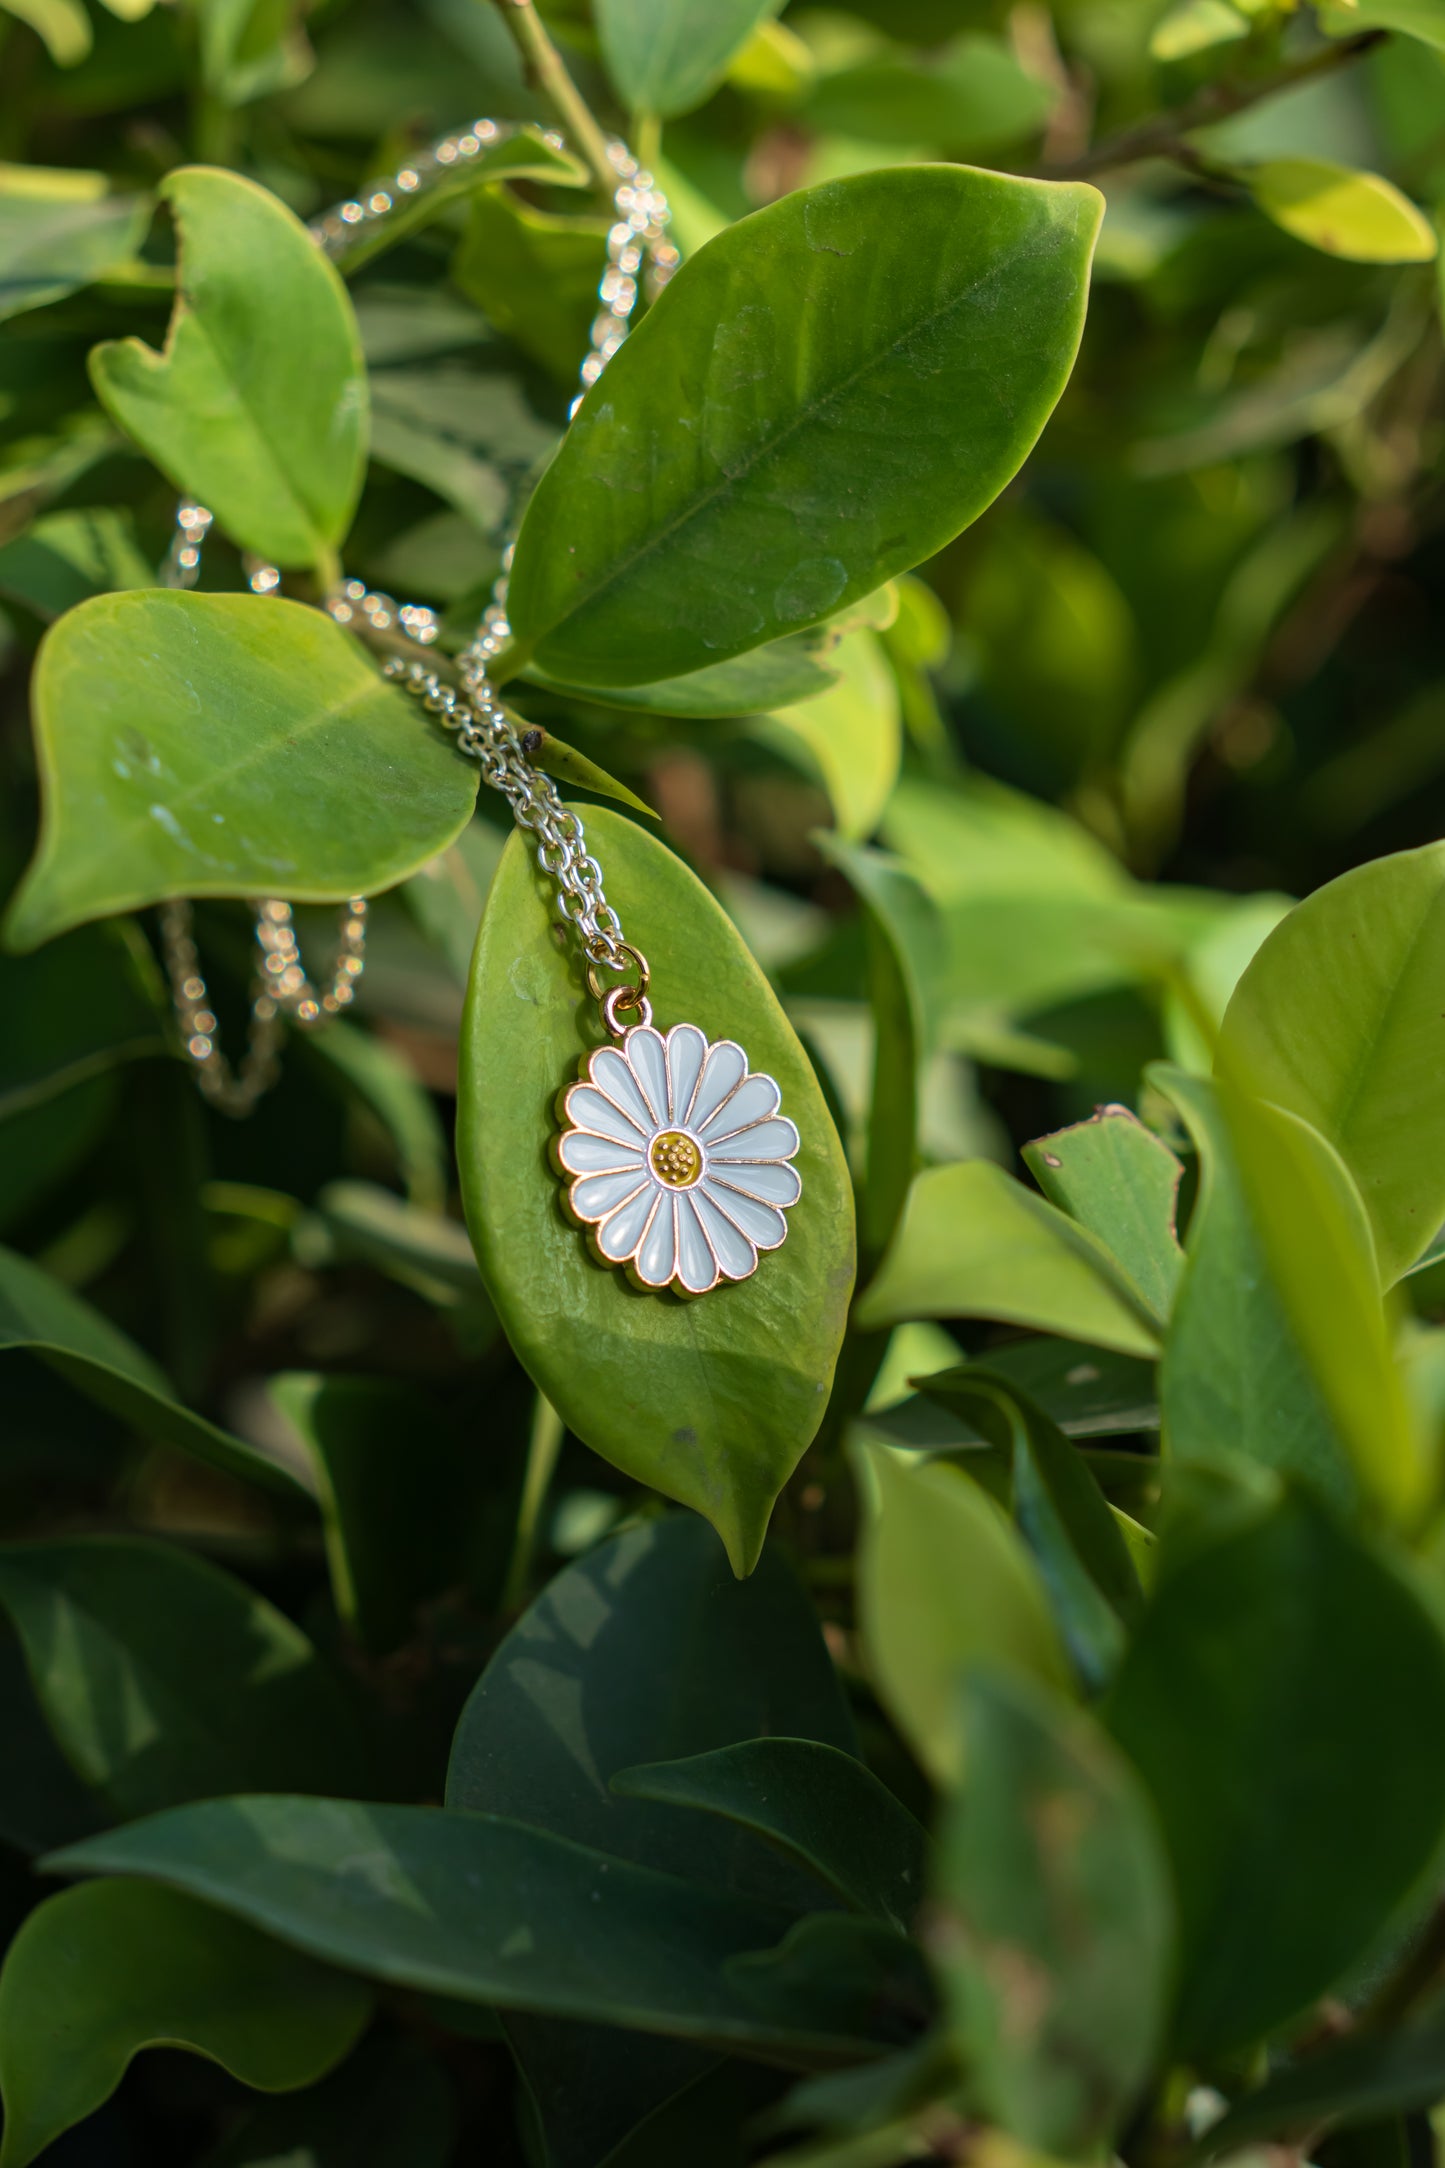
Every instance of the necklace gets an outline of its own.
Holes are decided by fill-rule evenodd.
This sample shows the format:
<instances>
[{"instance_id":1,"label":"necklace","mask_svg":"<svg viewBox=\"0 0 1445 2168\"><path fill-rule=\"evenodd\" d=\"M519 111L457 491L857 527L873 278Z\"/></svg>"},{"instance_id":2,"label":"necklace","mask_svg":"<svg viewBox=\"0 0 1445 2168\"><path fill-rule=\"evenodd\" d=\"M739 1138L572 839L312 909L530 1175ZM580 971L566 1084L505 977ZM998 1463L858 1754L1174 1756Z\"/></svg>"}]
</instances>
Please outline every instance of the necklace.
<instances>
[{"instance_id":1,"label":"necklace","mask_svg":"<svg viewBox=\"0 0 1445 2168\"><path fill-rule=\"evenodd\" d=\"M772 1077L751 1071L743 1049L730 1039L710 1043L696 1025L681 1020L664 1033L654 1027L647 957L625 935L576 811L564 804L550 776L533 766L487 672L510 633L506 612L510 547L477 632L457 659L460 686L450 685L424 657L440 632L435 613L345 580L325 605L338 622L398 635L421 652L388 656L382 673L420 701L509 803L517 826L535 837L536 855L581 955L607 1040L583 1059L579 1081L562 1091L552 1153L570 1215L586 1232L598 1262L625 1270L638 1286L696 1296L755 1272L760 1253L781 1247L802 1183L792 1163L801 1142ZM364 967L367 901L355 896L342 907L338 945L329 981L319 989L305 972L288 903L268 898L256 904L254 973L247 1051L233 1071L220 1050L187 902L171 901L160 913L162 950L185 1050L204 1095L223 1112L247 1114L277 1078L284 1018L307 1030L325 1024L351 1003ZM665 195L622 142L606 147L617 178L599 305L572 415L626 337L645 274L655 295L678 267ZM358 234L520 128L482 119L312 223L312 239L332 257L344 256ZM195 585L211 513L189 501L181 505L162 579L177 588ZM255 562L246 567L253 592L270 594L281 580L275 567Z\"/></svg>"}]
</instances>

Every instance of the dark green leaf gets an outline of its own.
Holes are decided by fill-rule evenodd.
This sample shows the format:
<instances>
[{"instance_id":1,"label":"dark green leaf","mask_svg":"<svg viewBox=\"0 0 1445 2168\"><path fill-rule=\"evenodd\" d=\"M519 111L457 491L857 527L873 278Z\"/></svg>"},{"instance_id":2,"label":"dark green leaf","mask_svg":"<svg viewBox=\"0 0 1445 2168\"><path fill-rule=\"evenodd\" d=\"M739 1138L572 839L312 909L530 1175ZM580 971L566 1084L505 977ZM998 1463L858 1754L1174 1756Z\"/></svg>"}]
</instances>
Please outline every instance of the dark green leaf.
<instances>
[{"instance_id":1,"label":"dark green leaf","mask_svg":"<svg viewBox=\"0 0 1445 2168\"><path fill-rule=\"evenodd\" d=\"M64 616L43 641L33 695L46 808L39 850L6 920L11 946L30 948L79 922L174 896L285 894L298 901L335 902L390 886L454 839L469 817L477 786L475 773L404 695L382 681L353 641L323 614L293 602L249 596L205 596L157 591L97 598Z\"/></svg>"},{"instance_id":2,"label":"dark green leaf","mask_svg":"<svg viewBox=\"0 0 1445 2168\"><path fill-rule=\"evenodd\" d=\"M629 112L672 118L702 103L720 83L734 54L743 46L759 24L777 12L782 0L597 0L596 17L603 56L614 87Z\"/></svg>"},{"instance_id":3,"label":"dark green leaf","mask_svg":"<svg viewBox=\"0 0 1445 2168\"><path fill-rule=\"evenodd\" d=\"M106 1318L27 1259L0 1248L0 1352L12 1348L30 1349L83 1393L138 1430L223 1471L281 1492L294 1500L303 1495L291 1472L181 1405L158 1367Z\"/></svg>"},{"instance_id":4,"label":"dark green leaf","mask_svg":"<svg viewBox=\"0 0 1445 2168\"><path fill-rule=\"evenodd\" d=\"M111 194L103 174L0 164L0 320L49 303L83 287L134 255L151 216L151 199L138 194Z\"/></svg>"},{"instance_id":5,"label":"dark green leaf","mask_svg":"<svg viewBox=\"0 0 1445 2168\"><path fill-rule=\"evenodd\" d=\"M135 2054L151 2046L183 2047L216 2061L244 2083L270 2092L310 2086L346 2054L367 2022L372 1998L360 1983L311 1961L242 1923L175 1891L139 1882L88 1883L50 1898L29 1915L6 1955L0 1978L0 2086L5 2110L0 2168L22 2168L112 2095Z\"/></svg>"},{"instance_id":6,"label":"dark green leaf","mask_svg":"<svg viewBox=\"0 0 1445 2168\"><path fill-rule=\"evenodd\" d=\"M776 1949L735 1957L726 1968L731 1983L755 2010L784 2024L797 2005L828 2016L839 2034L894 2045L908 2044L924 2030L934 2012L934 1991L919 1945L877 1919L832 1912L812 1915L793 1926Z\"/></svg>"},{"instance_id":7,"label":"dark green leaf","mask_svg":"<svg viewBox=\"0 0 1445 2168\"><path fill-rule=\"evenodd\" d=\"M414 2036L388 2037L383 2034L368 2040L365 2053L355 2056L323 2083L297 2098L263 2102L248 2112L215 2152L206 2155L201 2168L294 2168L447 2168L454 2156L457 2117L450 2082L438 2062Z\"/></svg>"},{"instance_id":8,"label":"dark green leaf","mask_svg":"<svg viewBox=\"0 0 1445 2168\"><path fill-rule=\"evenodd\" d=\"M619 1468L712 1518L740 1574L755 1564L774 1499L822 1420L854 1273L851 1187L836 1134L807 1058L729 918L672 853L638 826L600 808L585 816L590 846L607 869L607 895L650 963L659 1027L690 1019L712 1040L730 1037L745 1047L752 1068L774 1076L801 1135L802 1194L780 1253L763 1256L754 1276L695 1303L637 1289L594 1261L584 1236L563 1219L558 1180L545 1158L558 1093L574 1078L596 1028L578 999L573 948L558 941L521 837L511 839L487 900L470 986L460 1065L458 1152L468 1219L489 1293L516 1352L570 1429Z\"/></svg>"},{"instance_id":9,"label":"dark green leaf","mask_svg":"<svg viewBox=\"0 0 1445 2168\"><path fill-rule=\"evenodd\" d=\"M167 1051L159 977L146 946L133 924L81 930L51 948L43 958L0 957L0 995L8 1025L0 1055L0 1119L34 1107L117 1064Z\"/></svg>"},{"instance_id":10,"label":"dark green leaf","mask_svg":"<svg viewBox=\"0 0 1445 2168\"><path fill-rule=\"evenodd\" d=\"M91 356L92 379L103 406L179 488L207 506L234 541L279 565L331 568L360 494L366 456L367 382L357 327L341 279L291 211L254 182L216 168L184 167L168 175L161 192L173 209L181 253L181 286L163 353L132 339L99 346Z\"/></svg>"},{"instance_id":11,"label":"dark green leaf","mask_svg":"<svg viewBox=\"0 0 1445 2168\"><path fill-rule=\"evenodd\" d=\"M913 1817L855 1757L812 1740L770 1737L749 1740L706 1754L624 1770L612 1779L612 1789L621 1796L692 1808L733 1821L764 1836L805 1865L855 1909L873 1914L905 1932L919 1906L923 1883L925 1835Z\"/></svg>"},{"instance_id":12,"label":"dark green leaf","mask_svg":"<svg viewBox=\"0 0 1445 2168\"><path fill-rule=\"evenodd\" d=\"M1350 2125L1434 2106L1445 2092L1445 2000L1437 1994L1403 2023L1328 2042L1271 2074L1257 2090L1244 2096L1208 2133L1199 2154L1226 2154L1251 2145L1257 2140L1302 2131L1316 2132L1323 2123Z\"/></svg>"},{"instance_id":13,"label":"dark green leaf","mask_svg":"<svg viewBox=\"0 0 1445 2168\"><path fill-rule=\"evenodd\" d=\"M1167 2017L1173 1922L1167 1860L1147 1801L1135 1776L1091 1719L1015 1679L982 1675L965 1686L964 1723L969 1779L944 1820L931 1949L941 1970L972 2106L1030 2148L1062 2160L1085 2159L1114 2139L1147 2078Z\"/></svg>"},{"instance_id":14,"label":"dark green leaf","mask_svg":"<svg viewBox=\"0 0 1445 2168\"><path fill-rule=\"evenodd\" d=\"M1090 1120L1043 1137L1023 1148L1024 1159L1049 1200L1096 1235L1119 1262L1161 1328L1168 1322L1184 1261L1176 1234L1176 1209L1182 1165L1165 1143L1125 1108L1100 1108Z\"/></svg>"},{"instance_id":15,"label":"dark green leaf","mask_svg":"<svg viewBox=\"0 0 1445 2168\"><path fill-rule=\"evenodd\" d=\"M500 2006L635 2028L724 2049L737 2046L804 2068L853 2058L871 2046L868 2031L837 2027L837 2007L821 1982L816 2007L795 1996L785 2014L741 1993L725 1975L726 1960L772 1944L786 1916L499 1818L445 1810L273 1795L210 1801L160 1814L51 1856L48 1872L137 1875L190 1893L316 1957L394 1984Z\"/></svg>"},{"instance_id":16,"label":"dark green leaf","mask_svg":"<svg viewBox=\"0 0 1445 2168\"><path fill-rule=\"evenodd\" d=\"M686 263L592 391L526 512L509 593L515 667L533 656L555 676L624 685L683 674L806 627L933 553L989 504L1024 460L1066 382L1079 338L1099 200L1091 189L941 167L868 174L789 196L722 233ZM911 425L901 436L888 425L895 404L906 405ZM859 438L870 445L865 487L860 487Z\"/></svg>"},{"instance_id":17,"label":"dark green leaf","mask_svg":"<svg viewBox=\"0 0 1445 2168\"><path fill-rule=\"evenodd\" d=\"M489 184L521 179L556 187L583 187L590 181L583 163L559 143L550 142L539 128L529 126L485 144L479 152L408 196L392 189L394 207L383 218L367 221L332 245L342 269L349 277L383 251L391 249Z\"/></svg>"},{"instance_id":18,"label":"dark green leaf","mask_svg":"<svg viewBox=\"0 0 1445 2168\"><path fill-rule=\"evenodd\" d=\"M990 1349L983 1361L987 1370L1013 1387L1017 1387L1067 1436L1075 1438L1109 1437L1159 1429L1159 1412L1151 1363L1059 1339L1037 1337ZM956 1406L949 1392L952 1370L913 1380L919 1391L951 1408Z\"/></svg>"},{"instance_id":19,"label":"dark green leaf","mask_svg":"<svg viewBox=\"0 0 1445 2168\"><path fill-rule=\"evenodd\" d=\"M1281 2027L1329 1989L1376 1939L1435 1851L1445 1819L1445 1765L1435 1748L1445 1721L1445 1652L1439 1629L1399 1569L1347 1532L1305 1494L1270 1507L1239 1501L1220 1534L1203 1528L1172 1562L1167 1544L1159 1586L1113 1692L1109 1723L1145 1778L1160 1814L1180 1900L1182 1955L1175 2031L1177 2052L1192 2059L1244 2046Z\"/></svg>"},{"instance_id":20,"label":"dark green leaf","mask_svg":"<svg viewBox=\"0 0 1445 2168\"><path fill-rule=\"evenodd\" d=\"M254 1783L314 1789L362 1777L359 1743L343 1692L298 1628L241 1582L169 1545L138 1538L98 1536L0 1546L0 1598L23 1644L30 1678L53 1734L79 1774L128 1816Z\"/></svg>"},{"instance_id":21,"label":"dark green leaf","mask_svg":"<svg viewBox=\"0 0 1445 2168\"><path fill-rule=\"evenodd\" d=\"M606 221L593 216L558 216L520 201L507 189L483 191L473 202L463 238L453 257L452 274L457 286L482 310L489 322L573 391L589 344L589 328L598 312L598 286L607 266Z\"/></svg>"}]
</instances>

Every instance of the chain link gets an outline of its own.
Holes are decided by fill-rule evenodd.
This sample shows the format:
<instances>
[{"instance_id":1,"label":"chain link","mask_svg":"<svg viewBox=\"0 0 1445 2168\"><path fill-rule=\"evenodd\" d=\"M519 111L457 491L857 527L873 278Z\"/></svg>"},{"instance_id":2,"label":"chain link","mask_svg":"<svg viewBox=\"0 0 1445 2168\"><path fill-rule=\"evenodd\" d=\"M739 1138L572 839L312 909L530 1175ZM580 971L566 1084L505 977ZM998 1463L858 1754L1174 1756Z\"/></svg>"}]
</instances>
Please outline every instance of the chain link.
<instances>
[{"instance_id":1,"label":"chain link","mask_svg":"<svg viewBox=\"0 0 1445 2168\"><path fill-rule=\"evenodd\" d=\"M647 1021L648 962L624 937L618 914L605 899L602 869L587 847L581 819L563 803L550 776L533 767L487 673L510 636L505 597L513 552L509 546L478 630L458 659L463 688L452 688L420 659L391 657L382 673L420 699L480 769L483 781L507 798L517 824L535 836L538 863L555 886L561 911L581 943L591 994L601 1002L608 1029L620 1036L624 1014ZM284 1015L309 1028L349 1006L364 966L367 902L354 897L343 907L339 943L330 983L318 992L302 965L289 903L267 898L256 906L256 961L246 1053L233 1071L216 1042L217 1021L199 965L190 902L175 899L161 907L161 945L184 1047L206 1097L225 1113L245 1115L277 1079ZM613 139L607 153L617 177L599 303L569 420L625 339L644 279L654 296L678 268L679 252L665 236L670 215L665 195L621 141ZM332 259L344 256L358 235L478 157L484 150L524 132L524 124L484 120L445 138L311 223L310 237ZM336 622L401 633L425 650L441 631L436 613L425 605L404 604L349 577L325 605ZM188 499L177 507L175 532L160 577L171 588L194 588L212 513ZM282 579L277 567L249 557L244 564L253 593L274 593ZM560 150L564 137L549 130L543 139ZM624 982L607 989L602 973L619 974Z\"/></svg>"}]
</instances>

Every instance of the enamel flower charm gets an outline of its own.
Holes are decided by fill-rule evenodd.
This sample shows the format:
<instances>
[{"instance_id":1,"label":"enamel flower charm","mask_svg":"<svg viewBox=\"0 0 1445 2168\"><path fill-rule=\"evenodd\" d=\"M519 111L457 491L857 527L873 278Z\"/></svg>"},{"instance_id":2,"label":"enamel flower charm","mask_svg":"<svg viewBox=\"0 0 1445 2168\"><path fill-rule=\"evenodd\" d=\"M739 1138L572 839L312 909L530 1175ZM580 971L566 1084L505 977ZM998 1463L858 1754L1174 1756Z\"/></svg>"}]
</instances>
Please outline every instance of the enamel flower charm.
<instances>
[{"instance_id":1,"label":"enamel flower charm","mask_svg":"<svg viewBox=\"0 0 1445 2168\"><path fill-rule=\"evenodd\" d=\"M749 1073L746 1053L731 1040L710 1043L695 1025L683 1023L663 1035L646 1023L626 1031L619 1044L600 1047L588 1059L585 1078L563 1094L564 1131L554 1150L569 1185L567 1202L574 1217L589 1229L596 1252L606 1264L625 1266L641 1286L697 1295L755 1272L759 1251L777 1249L787 1237L786 1211L801 1195L801 1179L789 1163L800 1147L797 1128L777 1111L781 1092L772 1077Z\"/></svg>"}]
</instances>

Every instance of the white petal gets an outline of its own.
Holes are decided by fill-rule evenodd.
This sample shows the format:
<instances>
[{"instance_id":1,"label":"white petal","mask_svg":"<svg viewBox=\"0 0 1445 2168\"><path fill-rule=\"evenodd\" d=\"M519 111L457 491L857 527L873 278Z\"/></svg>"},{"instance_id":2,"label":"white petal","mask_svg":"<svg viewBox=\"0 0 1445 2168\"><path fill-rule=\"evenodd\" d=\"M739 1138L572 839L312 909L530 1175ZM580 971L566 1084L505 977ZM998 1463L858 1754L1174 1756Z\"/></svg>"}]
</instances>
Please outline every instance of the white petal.
<instances>
[{"instance_id":1,"label":"white petal","mask_svg":"<svg viewBox=\"0 0 1445 2168\"><path fill-rule=\"evenodd\" d=\"M781 1211L765 1203L752 1200L735 1191L715 1185L710 1179L702 1185L709 1202L717 1207L757 1249L770 1250L779 1247L786 1237L787 1223Z\"/></svg>"},{"instance_id":2,"label":"white petal","mask_svg":"<svg viewBox=\"0 0 1445 2168\"><path fill-rule=\"evenodd\" d=\"M707 1049L706 1036L694 1025L685 1023L674 1026L667 1036L667 1058L670 1082L669 1117L674 1124L687 1126L694 1093Z\"/></svg>"},{"instance_id":3,"label":"white petal","mask_svg":"<svg viewBox=\"0 0 1445 2168\"><path fill-rule=\"evenodd\" d=\"M628 1118L645 1136L655 1127L650 1109L639 1088L630 1064L616 1047L606 1046L594 1051L588 1066L592 1081Z\"/></svg>"},{"instance_id":4,"label":"white petal","mask_svg":"<svg viewBox=\"0 0 1445 2168\"><path fill-rule=\"evenodd\" d=\"M710 1048L692 1105L690 1125L695 1131L704 1125L742 1081L747 1072L747 1059L741 1048L733 1042L725 1040L716 1043Z\"/></svg>"},{"instance_id":5,"label":"white petal","mask_svg":"<svg viewBox=\"0 0 1445 2168\"><path fill-rule=\"evenodd\" d=\"M628 1032L625 1041L625 1055L654 1118L653 1126L660 1129L668 1120L667 1080L665 1048L661 1035L650 1026L638 1026Z\"/></svg>"},{"instance_id":6,"label":"white petal","mask_svg":"<svg viewBox=\"0 0 1445 2168\"><path fill-rule=\"evenodd\" d=\"M676 1261L675 1196L664 1191L635 1260L635 1268L639 1278L649 1286L664 1287L673 1277Z\"/></svg>"},{"instance_id":7,"label":"white petal","mask_svg":"<svg viewBox=\"0 0 1445 2168\"><path fill-rule=\"evenodd\" d=\"M647 1182L633 1199L620 1207L596 1231L597 1247L610 1262L622 1262L632 1257L644 1235L653 1206L660 1193L655 1184Z\"/></svg>"},{"instance_id":8,"label":"white petal","mask_svg":"<svg viewBox=\"0 0 1445 2168\"><path fill-rule=\"evenodd\" d=\"M758 1163L725 1163L711 1167L710 1178L714 1184L740 1192L775 1206L786 1208L796 1204L801 1193L801 1181L795 1169L786 1162L771 1161Z\"/></svg>"},{"instance_id":9,"label":"white petal","mask_svg":"<svg viewBox=\"0 0 1445 2168\"><path fill-rule=\"evenodd\" d=\"M606 1217L635 1194L646 1178L639 1164L619 1172L593 1175L572 1185L569 1195L570 1208L579 1218L589 1221L597 1221Z\"/></svg>"},{"instance_id":10,"label":"white petal","mask_svg":"<svg viewBox=\"0 0 1445 2168\"><path fill-rule=\"evenodd\" d=\"M677 1198L678 1242L677 1276L685 1289L694 1294L706 1293L718 1279L719 1267L696 1212L692 1193L681 1193Z\"/></svg>"},{"instance_id":11,"label":"white petal","mask_svg":"<svg viewBox=\"0 0 1445 2168\"><path fill-rule=\"evenodd\" d=\"M724 1216L711 1201L705 1187L700 1186L688 1193L688 1201L693 1205L724 1275L733 1280L745 1279L756 1269L757 1255L753 1245L732 1221Z\"/></svg>"},{"instance_id":12,"label":"white petal","mask_svg":"<svg viewBox=\"0 0 1445 2168\"><path fill-rule=\"evenodd\" d=\"M583 1084L570 1088L565 1097L566 1118L575 1127L588 1130L641 1151L646 1140L646 1135L601 1092L590 1085Z\"/></svg>"},{"instance_id":13,"label":"white petal","mask_svg":"<svg viewBox=\"0 0 1445 2168\"><path fill-rule=\"evenodd\" d=\"M709 1163L748 1162L789 1159L799 1150L799 1134L794 1124L787 1117L775 1117L755 1124L744 1131L719 1143L706 1145Z\"/></svg>"},{"instance_id":14,"label":"white petal","mask_svg":"<svg viewBox=\"0 0 1445 2168\"><path fill-rule=\"evenodd\" d=\"M626 1145L585 1132L572 1131L564 1134L558 1142L558 1156L561 1163L569 1172L580 1175L627 1169L640 1174L643 1170L643 1144L640 1138Z\"/></svg>"},{"instance_id":15,"label":"white petal","mask_svg":"<svg viewBox=\"0 0 1445 2168\"><path fill-rule=\"evenodd\" d=\"M728 1137L738 1130L763 1121L775 1113L780 1101L779 1087L771 1077L759 1074L749 1076L701 1129L703 1139Z\"/></svg>"}]
</instances>

